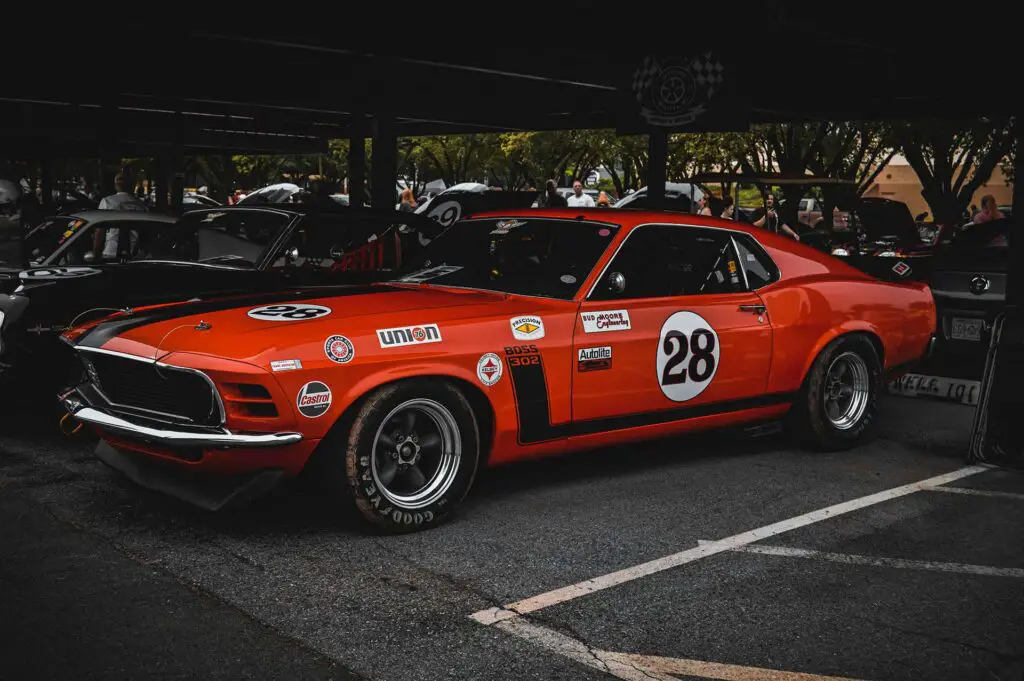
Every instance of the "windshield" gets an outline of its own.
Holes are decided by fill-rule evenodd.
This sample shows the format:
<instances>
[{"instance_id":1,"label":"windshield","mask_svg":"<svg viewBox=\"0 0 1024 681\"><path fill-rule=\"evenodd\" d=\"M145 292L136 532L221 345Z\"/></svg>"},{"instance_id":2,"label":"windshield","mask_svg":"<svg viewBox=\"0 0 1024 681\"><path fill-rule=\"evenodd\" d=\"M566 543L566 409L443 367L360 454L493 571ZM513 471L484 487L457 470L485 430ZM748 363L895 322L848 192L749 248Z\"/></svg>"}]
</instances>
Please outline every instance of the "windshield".
<instances>
[{"instance_id":1,"label":"windshield","mask_svg":"<svg viewBox=\"0 0 1024 681\"><path fill-rule=\"evenodd\" d=\"M591 272L618 230L617 226L599 223L543 218L494 218L460 221L432 242L397 281L407 283L426 283L563 299L571 299Z\"/></svg>"},{"instance_id":2,"label":"windshield","mask_svg":"<svg viewBox=\"0 0 1024 681\"><path fill-rule=\"evenodd\" d=\"M35 264L42 263L58 249L80 232L87 224L84 220L71 217L59 217L46 220L31 231L25 238L25 250L30 261Z\"/></svg>"},{"instance_id":3,"label":"windshield","mask_svg":"<svg viewBox=\"0 0 1024 681\"><path fill-rule=\"evenodd\" d=\"M235 209L223 211L212 210L190 212L183 216L173 228L165 231L151 248L149 259L226 264L242 267L255 267L263 260L268 248L289 224L292 218L287 214L264 210L242 210Z\"/></svg>"}]
</instances>

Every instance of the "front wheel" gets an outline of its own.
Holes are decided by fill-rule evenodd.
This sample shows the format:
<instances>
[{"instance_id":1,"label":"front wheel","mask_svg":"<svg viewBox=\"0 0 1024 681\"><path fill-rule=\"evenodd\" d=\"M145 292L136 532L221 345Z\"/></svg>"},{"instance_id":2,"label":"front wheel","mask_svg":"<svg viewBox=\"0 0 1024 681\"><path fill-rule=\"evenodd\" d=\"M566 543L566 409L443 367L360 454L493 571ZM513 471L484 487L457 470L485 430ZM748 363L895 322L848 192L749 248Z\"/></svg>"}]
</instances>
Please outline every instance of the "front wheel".
<instances>
[{"instance_id":1,"label":"front wheel","mask_svg":"<svg viewBox=\"0 0 1024 681\"><path fill-rule=\"evenodd\" d=\"M474 479L480 457L479 431L471 406L459 389L447 382L416 380L383 387L372 394L362 403L349 431L345 459L347 479L357 509L366 520L386 532L404 532L424 529L442 523L464 498Z\"/></svg>"},{"instance_id":2,"label":"front wheel","mask_svg":"<svg viewBox=\"0 0 1024 681\"><path fill-rule=\"evenodd\" d=\"M877 412L877 399L882 387L882 369L878 354L870 340L861 335L850 335L833 340L817 357L794 404L789 418L791 429L796 437L805 443L821 449L840 450L855 446L871 436Z\"/></svg>"}]
</instances>

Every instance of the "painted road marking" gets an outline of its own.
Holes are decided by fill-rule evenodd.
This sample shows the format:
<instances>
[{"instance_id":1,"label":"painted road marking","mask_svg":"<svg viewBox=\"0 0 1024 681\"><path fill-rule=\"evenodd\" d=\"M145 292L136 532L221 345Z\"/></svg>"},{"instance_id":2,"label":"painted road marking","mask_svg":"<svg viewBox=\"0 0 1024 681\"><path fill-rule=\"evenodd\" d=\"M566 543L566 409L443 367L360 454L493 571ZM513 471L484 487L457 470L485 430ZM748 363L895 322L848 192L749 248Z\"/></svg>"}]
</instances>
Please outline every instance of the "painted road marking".
<instances>
[{"instance_id":1,"label":"painted road marking","mask_svg":"<svg viewBox=\"0 0 1024 681\"><path fill-rule=\"evenodd\" d=\"M988 576L1024 578L1024 569L1012 568L1002 568L970 564L914 560L827 552L772 545L749 545L734 549L731 551L765 555L817 559L846 564L959 573Z\"/></svg>"},{"instance_id":2,"label":"painted road marking","mask_svg":"<svg viewBox=\"0 0 1024 681\"><path fill-rule=\"evenodd\" d=\"M954 487L934 486L936 487L925 488L925 491L943 492L979 496L997 498L1003 498L1020 500L1024 500L1024 494L1008 492L976 489L970 488Z\"/></svg>"},{"instance_id":3,"label":"painted road marking","mask_svg":"<svg viewBox=\"0 0 1024 681\"><path fill-rule=\"evenodd\" d=\"M592 648L577 639L519 617L497 623L496 628L545 649L573 660L587 667L627 681L679 681L680 676L705 678L726 681L855 681L844 677L827 676L710 662L698 660L622 653Z\"/></svg>"},{"instance_id":4,"label":"painted road marking","mask_svg":"<svg viewBox=\"0 0 1024 681\"><path fill-rule=\"evenodd\" d=\"M957 480L988 470L982 466L969 466L945 474L841 503L702 545L654 560L508 604L501 608L493 607L473 613L470 617L479 623L488 626L629 582L749 544L802 527Z\"/></svg>"}]
</instances>

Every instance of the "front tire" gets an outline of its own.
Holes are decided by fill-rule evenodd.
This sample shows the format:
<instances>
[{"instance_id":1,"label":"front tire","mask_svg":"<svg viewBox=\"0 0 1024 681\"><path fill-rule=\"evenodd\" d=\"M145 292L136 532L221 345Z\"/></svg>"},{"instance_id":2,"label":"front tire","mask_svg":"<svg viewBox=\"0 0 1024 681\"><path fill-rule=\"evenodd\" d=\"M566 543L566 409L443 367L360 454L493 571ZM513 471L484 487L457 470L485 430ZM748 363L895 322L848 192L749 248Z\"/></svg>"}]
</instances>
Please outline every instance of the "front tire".
<instances>
[{"instance_id":1,"label":"front tire","mask_svg":"<svg viewBox=\"0 0 1024 681\"><path fill-rule=\"evenodd\" d=\"M459 389L444 381L416 380L384 386L368 396L361 404L349 430L345 452L346 477L355 506L364 519L383 531L392 533L415 531L435 526L445 521L464 498L473 482L480 458L479 430L471 405Z\"/></svg>"},{"instance_id":2,"label":"front tire","mask_svg":"<svg viewBox=\"0 0 1024 681\"><path fill-rule=\"evenodd\" d=\"M868 338L862 335L847 335L832 341L819 355L813 364L790 414L789 427L798 440L815 448L833 451L848 449L868 440L873 434L877 410L877 400L882 388L882 366L874 346Z\"/></svg>"}]
</instances>

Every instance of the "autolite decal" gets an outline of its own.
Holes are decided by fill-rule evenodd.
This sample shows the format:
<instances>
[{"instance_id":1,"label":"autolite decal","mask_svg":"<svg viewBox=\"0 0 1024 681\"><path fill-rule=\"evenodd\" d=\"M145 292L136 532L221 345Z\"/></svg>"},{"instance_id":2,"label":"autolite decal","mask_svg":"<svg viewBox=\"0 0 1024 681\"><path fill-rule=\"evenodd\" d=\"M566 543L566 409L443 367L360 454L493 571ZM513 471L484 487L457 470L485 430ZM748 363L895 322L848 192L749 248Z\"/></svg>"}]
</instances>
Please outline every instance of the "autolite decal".
<instances>
[{"instance_id":1,"label":"autolite decal","mask_svg":"<svg viewBox=\"0 0 1024 681\"><path fill-rule=\"evenodd\" d=\"M416 326L391 328L376 331L381 347L385 348L441 342L442 339L439 328L435 323Z\"/></svg>"},{"instance_id":2,"label":"autolite decal","mask_svg":"<svg viewBox=\"0 0 1024 681\"><path fill-rule=\"evenodd\" d=\"M582 312L581 317L585 333L593 333L626 330L631 329L631 323L628 310L613 310L610 311Z\"/></svg>"},{"instance_id":3,"label":"autolite decal","mask_svg":"<svg viewBox=\"0 0 1024 681\"><path fill-rule=\"evenodd\" d=\"M581 372L603 370L611 369L612 363L612 349L609 345L604 347L586 348L582 348L578 350L578 370Z\"/></svg>"}]
</instances>

